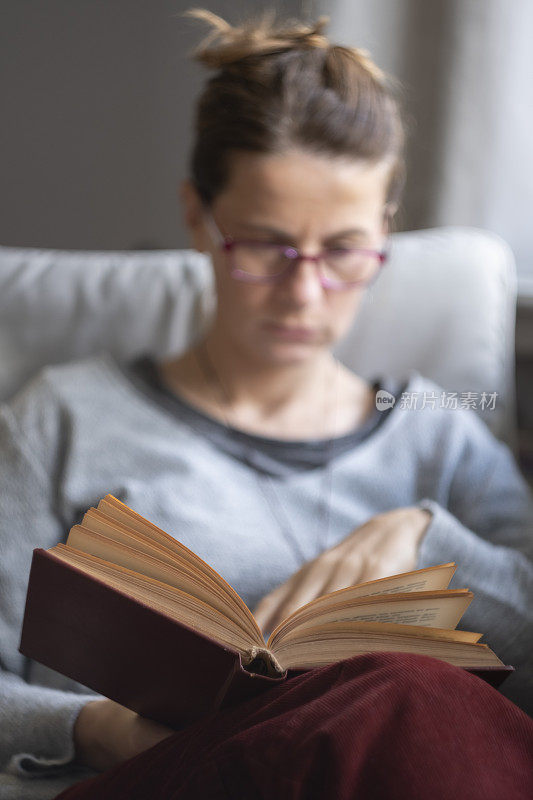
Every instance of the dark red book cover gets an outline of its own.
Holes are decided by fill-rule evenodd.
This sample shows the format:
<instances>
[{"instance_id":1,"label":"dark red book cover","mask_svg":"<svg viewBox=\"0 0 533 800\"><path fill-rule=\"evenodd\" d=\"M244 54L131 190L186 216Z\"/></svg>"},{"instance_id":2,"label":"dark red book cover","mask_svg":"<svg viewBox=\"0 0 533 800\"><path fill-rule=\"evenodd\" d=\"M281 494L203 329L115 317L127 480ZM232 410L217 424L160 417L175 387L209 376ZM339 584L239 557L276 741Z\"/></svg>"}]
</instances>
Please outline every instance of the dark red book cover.
<instances>
[{"instance_id":1,"label":"dark red book cover","mask_svg":"<svg viewBox=\"0 0 533 800\"><path fill-rule=\"evenodd\" d=\"M70 565L46 550L37 547L33 553L19 650L23 654L65 675L144 716L176 728L184 727L207 713L236 704L308 670L291 669L276 679L243 668L240 653L183 624ZM470 670L497 687L512 667Z\"/></svg>"},{"instance_id":2,"label":"dark red book cover","mask_svg":"<svg viewBox=\"0 0 533 800\"><path fill-rule=\"evenodd\" d=\"M43 549L39 548L33 552L19 651L24 654L143 715L173 727L182 727L199 717L220 707L236 674L242 672L244 680L238 683L240 687L250 682L256 693L284 679L251 674L242 667L240 653L183 624L70 565Z\"/></svg>"}]
</instances>

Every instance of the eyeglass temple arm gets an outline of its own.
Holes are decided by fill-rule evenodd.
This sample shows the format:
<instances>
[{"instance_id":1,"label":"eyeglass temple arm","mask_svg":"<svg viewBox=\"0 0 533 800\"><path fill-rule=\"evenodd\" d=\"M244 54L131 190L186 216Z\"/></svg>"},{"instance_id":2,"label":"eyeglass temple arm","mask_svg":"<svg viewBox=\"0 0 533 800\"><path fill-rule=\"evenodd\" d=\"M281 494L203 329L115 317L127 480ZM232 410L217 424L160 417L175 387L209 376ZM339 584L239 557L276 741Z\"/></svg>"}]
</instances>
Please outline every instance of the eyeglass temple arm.
<instances>
[{"instance_id":1,"label":"eyeglass temple arm","mask_svg":"<svg viewBox=\"0 0 533 800\"><path fill-rule=\"evenodd\" d=\"M221 233L212 216L210 209L206 205L204 208L204 213L208 229L211 235L215 242L222 246L226 245L226 239Z\"/></svg>"}]
</instances>

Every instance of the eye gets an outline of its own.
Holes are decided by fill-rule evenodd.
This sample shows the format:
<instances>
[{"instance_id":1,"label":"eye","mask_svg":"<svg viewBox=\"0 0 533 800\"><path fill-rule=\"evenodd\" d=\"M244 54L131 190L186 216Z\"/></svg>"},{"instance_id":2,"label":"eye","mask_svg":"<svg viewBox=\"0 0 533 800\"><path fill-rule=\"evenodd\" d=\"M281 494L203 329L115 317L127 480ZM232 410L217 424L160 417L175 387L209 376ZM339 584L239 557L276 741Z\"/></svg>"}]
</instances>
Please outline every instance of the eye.
<instances>
[{"instance_id":1,"label":"eye","mask_svg":"<svg viewBox=\"0 0 533 800\"><path fill-rule=\"evenodd\" d=\"M327 249L332 250L338 252L345 252L349 251L353 249L357 249L358 245L354 244L347 244L343 245L334 245Z\"/></svg>"}]
</instances>

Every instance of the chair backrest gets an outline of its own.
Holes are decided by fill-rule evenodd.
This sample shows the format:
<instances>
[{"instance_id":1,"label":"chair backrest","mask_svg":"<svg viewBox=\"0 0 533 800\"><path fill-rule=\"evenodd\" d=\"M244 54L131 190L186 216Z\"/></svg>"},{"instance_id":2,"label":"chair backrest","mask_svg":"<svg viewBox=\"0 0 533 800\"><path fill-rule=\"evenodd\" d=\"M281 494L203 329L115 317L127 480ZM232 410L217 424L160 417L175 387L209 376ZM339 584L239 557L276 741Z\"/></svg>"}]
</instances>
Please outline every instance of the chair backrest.
<instances>
[{"instance_id":1,"label":"chair backrest","mask_svg":"<svg viewBox=\"0 0 533 800\"><path fill-rule=\"evenodd\" d=\"M460 404L466 403L461 393L472 392L471 404L495 434L516 450L514 371L514 334L516 291L516 270L510 249L498 236L472 228L444 228L394 234L391 238L391 257L375 285L366 294L352 328L335 350L342 361L366 379L385 374L402 379L415 370L437 382L446 392L458 392ZM0 247L0 399L6 399L43 365L62 362L105 350L124 360L146 352L161 358L185 350L209 324L216 303L210 257L195 251L80 252ZM497 396L494 408L481 409L481 392Z\"/></svg>"}]
</instances>

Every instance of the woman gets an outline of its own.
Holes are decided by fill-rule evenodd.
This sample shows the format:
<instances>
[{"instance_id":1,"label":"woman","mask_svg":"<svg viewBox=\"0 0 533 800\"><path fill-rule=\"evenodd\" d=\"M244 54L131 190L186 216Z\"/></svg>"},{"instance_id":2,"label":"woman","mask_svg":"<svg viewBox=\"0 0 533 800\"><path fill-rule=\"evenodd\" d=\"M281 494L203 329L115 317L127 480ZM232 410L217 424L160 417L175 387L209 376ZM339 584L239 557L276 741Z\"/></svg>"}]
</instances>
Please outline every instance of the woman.
<instances>
[{"instance_id":1,"label":"woman","mask_svg":"<svg viewBox=\"0 0 533 800\"><path fill-rule=\"evenodd\" d=\"M487 632L486 641L517 670L503 689L525 708L533 709L529 647L533 574L528 533L532 498L508 451L470 411L376 411L376 391L433 391L439 387L415 373L405 385L382 378L370 384L337 363L330 349L349 327L367 287L377 278L385 257L388 227L398 203L403 173L403 131L398 106L383 74L362 52L331 45L322 32L325 23L276 25L267 17L235 29L208 11L191 13L212 23L215 32L196 54L201 63L217 69L199 100L190 178L182 184L182 200L193 247L212 256L218 299L216 318L205 338L184 355L159 364L145 358L123 369L105 356L46 370L1 413L2 478L6 500L0 530L5 542L2 579L4 729L10 732L0 751L16 792L25 777L25 797L46 778L49 797L86 774L75 769L113 770L71 789L80 797L184 797L220 795L242 797L268 784L283 797L350 796L351 789L391 797L391 784L372 773L373 751L355 767L344 745L319 792L310 759L315 744L302 748L302 763L280 764L280 750L258 770L255 754L276 743L290 749L307 725L331 718L337 745L341 740L339 708L347 708L352 728L367 732L369 719L380 719L380 764L388 765L401 751L386 746L385 729L418 750L426 769L417 789L413 763L395 783L417 796L444 796L462 756L465 760L465 796L489 795L472 762L495 761L489 777L516 795L526 785L525 746L533 740L531 719L480 680L434 660L401 655L371 656L328 667L205 723L175 733L24 659L16 652L32 547L49 547L62 538L81 513L109 490L167 531L172 531L222 573L253 609L265 633L296 607L318 595L360 581L452 560L458 562L457 585L469 586L477 597L464 618L466 628ZM441 771L427 778L427 765L451 730L464 740L438 758ZM418 744L408 737L428 724L430 707L436 716ZM361 784L362 768L373 774L372 789Z\"/></svg>"}]
</instances>

